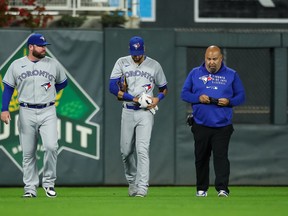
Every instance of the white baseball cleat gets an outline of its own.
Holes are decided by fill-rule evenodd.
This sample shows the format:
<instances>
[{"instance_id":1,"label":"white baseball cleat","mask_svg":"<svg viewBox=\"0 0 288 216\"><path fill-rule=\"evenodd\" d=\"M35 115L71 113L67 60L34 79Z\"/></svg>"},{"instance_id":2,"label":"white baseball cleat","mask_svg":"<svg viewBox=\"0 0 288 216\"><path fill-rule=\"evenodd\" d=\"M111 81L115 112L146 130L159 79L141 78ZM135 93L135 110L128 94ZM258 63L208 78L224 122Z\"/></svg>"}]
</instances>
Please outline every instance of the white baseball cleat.
<instances>
[{"instance_id":1,"label":"white baseball cleat","mask_svg":"<svg viewBox=\"0 0 288 216\"><path fill-rule=\"evenodd\" d=\"M136 196L134 197L146 197L146 194L137 192Z\"/></svg>"},{"instance_id":2,"label":"white baseball cleat","mask_svg":"<svg viewBox=\"0 0 288 216\"><path fill-rule=\"evenodd\" d=\"M54 198L57 197L57 194L54 188L52 187L43 187L46 193L46 196L50 198Z\"/></svg>"},{"instance_id":3,"label":"white baseball cleat","mask_svg":"<svg viewBox=\"0 0 288 216\"><path fill-rule=\"evenodd\" d=\"M207 197L208 194L207 191L199 190L198 192L197 190L196 196L199 197Z\"/></svg>"},{"instance_id":4,"label":"white baseball cleat","mask_svg":"<svg viewBox=\"0 0 288 216\"><path fill-rule=\"evenodd\" d=\"M129 196L131 197L135 197L137 193L137 188L135 184L129 184L128 193Z\"/></svg>"},{"instance_id":5,"label":"white baseball cleat","mask_svg":"<svg viewBox=\"0 0 288 216\"><path fill-rule=\"evenodd\" d=\"M218 193L218 197L228 197L229 195L229 193L224 190L220 190Z\"/></svg>"}]
</instances>

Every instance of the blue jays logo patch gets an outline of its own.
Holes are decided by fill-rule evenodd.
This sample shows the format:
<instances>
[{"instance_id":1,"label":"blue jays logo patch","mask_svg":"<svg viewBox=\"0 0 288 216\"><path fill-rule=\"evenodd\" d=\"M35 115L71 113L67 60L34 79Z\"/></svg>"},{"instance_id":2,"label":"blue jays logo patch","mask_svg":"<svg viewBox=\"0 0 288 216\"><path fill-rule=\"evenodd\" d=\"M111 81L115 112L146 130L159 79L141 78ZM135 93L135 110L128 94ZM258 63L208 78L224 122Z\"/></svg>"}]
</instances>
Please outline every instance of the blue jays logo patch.
<instances>
[{"instance_id":1,"label":"blue jays logo patch","mask_svg":"<svg viewBox=\"0 0 288 216\"><path fill-rule=\"evenodd\" d=\"M135 43L137 44L133 44L133 46L136 50L141 46L140 43Z\"/></svg>"},{"instance_id":2,"label":"blue jays logo patch","mask_svg":"<svg viewBox=\"0 0 288 216\"><path fill-rule=\"evenodd\" d=\"M214 80L213 79L210 74L208 77L206 74L205 76L198 77L200 78L198 79L202 80L205 85L208 81Z\"/></svg>"},{"instance_id":3,"label":"blue jays logo patch","mask_svg":"<svg viewBox=\"0 0 288 216\"><path fill-rule=\"evenodd\" d=\"M142 86L145 90L147 93L151 88L152 90L152 85L150 84L146 84Z\"/></svg>"},{"instance_id":4,"label":"blue jays logo patch","mask_svg":"<svg viewBox=\"0 0 288 216\"><path fill-rule=\"evenodd\" d=\"M45 83L41 85L41 86L45 88L46 92L51 86L50 82L47 83Z\"/></svg>"}]
</instances>

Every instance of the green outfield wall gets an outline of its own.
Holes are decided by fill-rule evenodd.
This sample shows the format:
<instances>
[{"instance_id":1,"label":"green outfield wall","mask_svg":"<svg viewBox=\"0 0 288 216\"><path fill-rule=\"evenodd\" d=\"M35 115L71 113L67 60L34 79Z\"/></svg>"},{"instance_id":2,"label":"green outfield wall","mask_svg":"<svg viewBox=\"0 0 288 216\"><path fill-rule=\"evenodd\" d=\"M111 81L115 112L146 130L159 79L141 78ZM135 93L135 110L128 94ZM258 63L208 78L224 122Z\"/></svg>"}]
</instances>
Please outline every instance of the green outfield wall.
<instances>
[{"instance_id":1,"label":"green outfield wall","mask_svg":"<svg viewBox=\"0 0 288 216\"><path fill-rule=\"evenodd\" d=\"M185 79L190 70L203 62L206 47L213 44L221 47L224 55L224 61L228 66L237 70L244 84L247 96L246 103L234 109L234 125L235 131L232 137L229 154L231 165L230 185L288 185L288 147L287 143L288 137L287 107L288 103L288 70L287 61L288 33L273 31L269 32L205 31L166 29L126 29L108 28L102 31L84 30L39 30L52 45L48 47L47 54L57 59L65 67L69 80L69 86L62 93L57 95L57 104L59 139L58 177L56 183L63 186L76 185L126 185L119 148L121 104L109 91L109 77L115 62L119 57L128 55L128 41L131 36L140 35L145 39L146 54L160 62L167 77L169 94L159 105L159 111L156 115L150 150L150 185L195 185L195 178L193 137L185 121L187 115L192 109L180 99L180 92ZM15 94L9 108L13 118L10 126L0 123L0 186L22 186L21 152L16 125L19 106ZM10 62L14 59L27 53L25 42L31 31L8 29L0 29L0 82ZM42 172L43 149L39 140L38 163L40 177ZM211 185L214 177L213 163L211 159ZM0 84L2 93L4 84Z\"/></svg>"}]
</instances>

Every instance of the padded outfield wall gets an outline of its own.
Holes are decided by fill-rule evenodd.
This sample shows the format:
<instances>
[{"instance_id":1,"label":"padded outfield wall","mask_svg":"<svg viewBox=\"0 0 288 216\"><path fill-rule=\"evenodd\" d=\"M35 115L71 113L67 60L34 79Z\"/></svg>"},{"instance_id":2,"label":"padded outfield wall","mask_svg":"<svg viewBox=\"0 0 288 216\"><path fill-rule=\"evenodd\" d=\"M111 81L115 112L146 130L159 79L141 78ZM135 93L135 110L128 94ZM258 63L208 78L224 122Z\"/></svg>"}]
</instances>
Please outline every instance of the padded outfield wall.
<instances>
[{"instance_id":1,"label":"padded outfield wall","mask_svg":"<svg viewBox=\"0 0 288 216\"><path fill-rule=\"evenodd\" d=\"M160 62L166 74L168 81L169 95L159 104L159 111L156 115L150 150L151 162L150 185L195 185L195 178L193 138L189 128L185 124L186 115L191 111L189 105L180 100L180 93L184 80L191 69L203 62L206 47L212 44L222 47L225 57L225 63L238 71L246 89L247 99L245 104L235 109L234 122L235 131L232 137L230 148L231 176L230 185L288 185L288 160L287 91L288 77L287 60L288 34L279 32L256 32L252 33L230 32L199 32L169 29L119 29L111 28L104 31L66 30L41 30L52 45L48 47L49 54L54 57L64 66L71 81L70 87L59 96L57 111L59 116L60 145L57 185L126 185L124 177L119 147L121 104L108 91L109 76L116 60L121 56L128 55L128 41L131 36L140 35L144 37L146 45L146 54ZM0 137L0 185L23 185L20 160L21 149L17 143L17 130L13 124L9 129L9 134L7 138L7 130L1 122ZM0 39L6 42L1 44L0 55L1 75L12 56L24 54L25 48L23 43L31 32L23 30L0 30ZM213 182L213 163L211 163L211 185ZM17 103L12 115L17 119ZM42 153L40 142L38 155L40 161ZM39 160L40 172L41 174L41 164Z\"/></svg>"}]
</instances>

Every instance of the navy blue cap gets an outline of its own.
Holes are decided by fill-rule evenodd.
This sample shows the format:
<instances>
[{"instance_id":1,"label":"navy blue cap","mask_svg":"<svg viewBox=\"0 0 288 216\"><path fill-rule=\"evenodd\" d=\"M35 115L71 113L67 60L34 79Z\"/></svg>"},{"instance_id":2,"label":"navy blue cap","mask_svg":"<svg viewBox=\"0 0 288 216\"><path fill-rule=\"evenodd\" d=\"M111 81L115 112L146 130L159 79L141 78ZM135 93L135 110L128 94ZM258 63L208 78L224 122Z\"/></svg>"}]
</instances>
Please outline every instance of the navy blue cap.
<instances>
[{"instance_id":1,"label":"navy blue cap","mask_svg":"<svg viewBox=\"0 0 288 216\"><path fill-rule=\"evenodd\" d=\"M135 36L131 38L129 42L129 47L130 55L135 56L143 55L144 53L144 41L141 37L137 36Z\"/></svg>"},{"instance_id":2,"label":"navy blue cap","mask_svg":"<svg viewBox=\"0 0 288 216\"><path fill-rule=\"evenodd\" d=\"M29 38L28 37L27 45L31 45L29 44L33 45L42 46L50 45L46 40L43 35L38 33L33 33L35 34L31 34Z\"/></svg>"}]
</instances>

